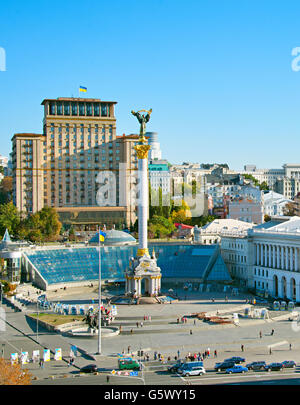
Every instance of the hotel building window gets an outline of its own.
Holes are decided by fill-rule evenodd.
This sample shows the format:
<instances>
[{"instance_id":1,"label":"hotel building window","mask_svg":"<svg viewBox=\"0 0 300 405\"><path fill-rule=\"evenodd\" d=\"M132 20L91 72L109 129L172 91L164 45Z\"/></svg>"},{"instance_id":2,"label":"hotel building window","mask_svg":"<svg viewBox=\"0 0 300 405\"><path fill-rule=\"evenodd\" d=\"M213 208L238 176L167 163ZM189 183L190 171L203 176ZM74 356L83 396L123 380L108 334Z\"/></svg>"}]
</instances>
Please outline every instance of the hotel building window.
<instances>
[{"instance_id":1,"label":"hotel building window","mask_svg":"<svg viewBox=\"0 0 300 405\"><path fill-rule=\"evenodd\" d=\"M101 103L101 116L104 117L108 116L108 108L107 104Z\"/></svg>"},{"instance_id":2,"label":"hotel building window","mask_svg":"<svg viewBox=\"0 0 300 405\"><path fill-rule=\"evenodd\" d=\"M78 107L77 103L73 102L72 103L72 114L73 116L77 116L78 114ZM74 128L76 128L76 127L74 124Z\"/></svg>"},{"instance_id":3,"label":"hotel building window","mask_svg":"<svg viewBox=\"0 0 300 405\"><path fill-rule=\"evenodd\" d=\"M51 102L49 106L49 111L50 109L49 113L50 111L50 115L55 115L56 111L55 110L55 103L53 102Z\"/></svg>"},{"instance_id":4,"label":"hotel building window","mask_svg":"<svg viewBox=\"0 0 300 405\"><path fill-rule=\"evenodd\" d=\"M100 114L100 108L99 103L94 103L94 116L99 116Z\"/></svg>"},{"instance_id":5,"label":"hotel building window","mask_svg":"<svg viewBox=\"0 0 300 405\"><path fill-rule=\"evenodd\" d=\"M65 102L64 105L64 115L70 115L70 104L67 102Z\"/></svg>"},{"instance_id":6,"label":"hotel building window","mask_svg":"<svg viewBox=\"0 0 300 405\"><path fill-rule=\"evenodd\" d=\"M87 103L86 106L87 117L88 116L92 116L92 107L91 103Z\"/></svg>"},{"instance_id":7,"label":"hotel building window","mask_svg":"<svg viewBox=\"0 0 300 405\"><path fill-rule=\"evenodd\" d=\"M83 102L80 102L79 105L79 114L80 116L84 116L85 114L85 107Z\"/></svg>"},{"instance_id":8,"label":"hotel building window","mask_svg":"<svg viewBox=\"0 0 300 405\"><path fill-rule=\"evenodd\" d=\"M57 115L62 115L63 113L63 111L62 102L57 102Z\"/></svg>"}]
</instances>

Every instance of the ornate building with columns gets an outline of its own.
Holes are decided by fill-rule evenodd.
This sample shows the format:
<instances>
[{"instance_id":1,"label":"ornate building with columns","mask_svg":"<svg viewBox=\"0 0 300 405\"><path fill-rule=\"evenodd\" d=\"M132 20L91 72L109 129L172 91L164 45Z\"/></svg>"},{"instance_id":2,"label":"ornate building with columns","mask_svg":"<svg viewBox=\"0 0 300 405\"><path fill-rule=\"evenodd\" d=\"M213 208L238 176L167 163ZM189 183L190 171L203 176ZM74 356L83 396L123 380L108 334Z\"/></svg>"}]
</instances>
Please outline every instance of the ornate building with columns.
<instances>
[{"instance_id":1,"label":"ornate building with columns","mask_svg":"<svg viewBox=\"0 0 300 405\"><path fill-rule=\"evenodd\" d=\"M242 284L250 288L254 288L258 291L270 296L300 302L300 217L273 217L272 220L263 224L252 228L242 235L236 236L227 235L223 237L221 243L222 255L232 275L240 280Z\"/></svg>"}]
</instances>

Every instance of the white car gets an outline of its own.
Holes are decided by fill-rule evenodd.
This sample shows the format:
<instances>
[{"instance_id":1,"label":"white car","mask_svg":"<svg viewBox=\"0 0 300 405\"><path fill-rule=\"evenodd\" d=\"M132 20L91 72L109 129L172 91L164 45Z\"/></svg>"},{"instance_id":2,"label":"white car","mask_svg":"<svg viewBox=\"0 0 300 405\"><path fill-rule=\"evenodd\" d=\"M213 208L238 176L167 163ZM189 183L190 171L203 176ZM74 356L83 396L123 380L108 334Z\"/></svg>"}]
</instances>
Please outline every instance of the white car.
<instances>
[{"instance_id":1,"label":"white car","mask_svg":"<svg viewBox=\"0 0 300 405\"><path fill-rule=\"evenodd\" d=\"M182 376L192 376L205 374L206 372L203 366L190 366L192 367L182 370Z\"/></svg>"}]
</instances>

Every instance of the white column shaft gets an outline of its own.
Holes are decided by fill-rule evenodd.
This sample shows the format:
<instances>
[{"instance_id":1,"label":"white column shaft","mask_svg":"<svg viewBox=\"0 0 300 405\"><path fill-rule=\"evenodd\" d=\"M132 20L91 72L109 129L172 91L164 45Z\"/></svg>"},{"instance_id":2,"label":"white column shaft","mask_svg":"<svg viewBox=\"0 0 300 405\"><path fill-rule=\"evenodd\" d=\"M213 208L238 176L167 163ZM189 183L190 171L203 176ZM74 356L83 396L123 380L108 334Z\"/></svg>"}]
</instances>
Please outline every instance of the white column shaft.
<instances>
[{"instance_id":1,"label":"white column shaft","mask_svg":"<svg viewBox=\"0 0 300 405\"><path fill-rule=\"evenodd\" d=\"M145 249L148 247L147 236L147 231L148 209L148 179L147 181L148 159L138 159L139 183L139 188L138 186L139 193L138 216L138 231L139 245L139 249Z\"/></svg>"}]
</instances>

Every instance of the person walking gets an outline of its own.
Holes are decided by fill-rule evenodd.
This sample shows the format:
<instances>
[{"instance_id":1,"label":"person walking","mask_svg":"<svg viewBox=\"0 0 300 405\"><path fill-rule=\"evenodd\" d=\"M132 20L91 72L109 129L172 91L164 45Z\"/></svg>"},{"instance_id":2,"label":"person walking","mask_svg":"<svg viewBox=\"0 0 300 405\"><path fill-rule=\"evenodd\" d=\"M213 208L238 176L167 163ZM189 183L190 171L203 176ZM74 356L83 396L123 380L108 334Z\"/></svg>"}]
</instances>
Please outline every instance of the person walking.
<instances>
[{"instance_id":1,"label":"person walking","mask_svg":"<svg viewBox=\"0 0 300 405\"><path fill-rule=\"evenodd\" d=\"M271 336L273 336L275 331L276 330L272 329L271 334Z\"/></svg>"},{"instance_id":2,"label":"person walking","mask_svg":"<svg viewBox=\"0 0 300 405\"><path fill-rule=\"evenodd\" d=\"M214 352L214 356L216 359L217 355L217 350L215 350Z\"/></svg>"},{"instance_id":3,"label":"person walking","mask_svg":"<svg viewBox=\"0 0 300 405\"><path fill-rule=\"evenodd\" d=\"M131 346L128 346L128 355L130 352Z\"/></svg>"},{"instance_id":4,"label":"person walking","mask_svg":"<svg viewBox=\"0 0 300 405\"><path fill-rule=\"evenodd\" d=\"M290 342L289 346L289 350L292 350L292 346Z\"/></svg>"},{"instance_id":5,"label":"person walking","mask_svg":"<svg viewBox=\"0 0 300 405\"><path fill-rule=\"evenodd\" d=\"M272 354L272 350L270 346L269 351L270 356Z\"/></svg>"},{"instance_id":6,"label":"person walking","mask_svg":"<svg viewBox=\"0 0 300 405\"><path fill-rule=\"evenodd\" d=\"M241 351L244 352L244 345L242 343L241 347Z\"/></svg>"},{"instance_id":7,"label":"person walking","mask_svg":"<svg viewBox=\"0 0 300 405\"><path fill-rule=\"evenodd\" d=\"M259 337L262 338L262 332L260 330L259 335Z\"/></svg>"},{"instance_id":8,"label":"person walking","mask_svg":"<svg viewBox=\"0 0 300 405\"><path fill-rule=\"evenodd\" d=\"M177 354L178 359L180 359L180 351L178 349Z\"/></svg>"},{"instance_id":9,"label":"person walking","mask_svg":"<svg viewBox=\"0 0 300 405\"><path fill-rule=\"evenodd\" d=\"M107 374L106 379L107 384L109 384L110 380L110 376L108 375Z\"/></svg>"}]
</instances>

